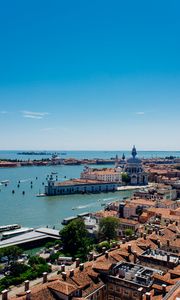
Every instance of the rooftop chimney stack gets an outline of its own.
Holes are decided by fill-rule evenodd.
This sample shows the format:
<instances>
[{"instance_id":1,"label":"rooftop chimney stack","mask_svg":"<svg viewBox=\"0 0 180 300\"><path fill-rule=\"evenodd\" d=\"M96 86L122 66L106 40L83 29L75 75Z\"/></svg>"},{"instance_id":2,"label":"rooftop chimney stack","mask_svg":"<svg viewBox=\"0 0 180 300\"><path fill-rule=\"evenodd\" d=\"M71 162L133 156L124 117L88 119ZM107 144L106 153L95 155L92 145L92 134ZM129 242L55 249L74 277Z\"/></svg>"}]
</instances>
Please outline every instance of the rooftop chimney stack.
<instances>
[{"instance_id":1,"label":"rooftop chimney stack","mask_svg":"<svg viewBox=\"0 0 180 300\"><path fill-rule=\"evenodd\" d=\"M170 244L170 240L168 238L167 242L167 246L169 249Z\"/></svg>"},{"instance_id":2,"label":"rooftop chimney stack","mask_svg":"<svg viewBox=\"0 0 180 300\"><path fill-rule=\"evenodd\" d=\"M25 280L27 281L24 281L25 287L25 291L28 291L29 289L29 280Z\"/></svg>"},{"instance_id":3,"label":"rooftop chimney stack","mask_svg":"<svg viewBox=\"0 0 180 300\"><path fill-rule=\"evenodd\" d=\"M143 234L144 240L146 240L146 233Z\"/></svg>"},{"instance_id":4,"label":"rooftop chimney stack","mask_svg":"<svg viewBox=\"0 0 180 300\"><path fill-rule=\"evenodd\" d=\"M61 275L62 273L62 277L65 282L66 280L67 274L65 273L67 272L62 272Z\"/></svg>"},{"instance_id":5,"label":"rooftop chimney stack","mask_svg":"<svg viewBox=\"0 0 180 300\"><path fill-rule=\"evenodd\" d=\"M74 275L74 269L71 269L70 272L70 277L73 277Z\"/></svg>"},{"instance_id":6,"label":"rooftop chimney stack","mask_svg":"<svg viewBox=\"0 0 180 300\"><path fill-rule=\"evenodd\" d=\"M80 259L78 258L76 258L76 268L79 267L80 263Z\"/></svg>"},{"instance_id":7,"label":"rooftop chimney stack","mask_svg":"<svg viewBox=\"0 0 180 300\"><path fill-rule=\"evenodd\" d=\"M106 251L106 247L102 247L102 252L104 255Z\"/></svg>"},{"instance_id":8,"label":"rooftop chimney stack","mask_svg":"<svg viewBox=\"0 0 180 300\"><path fill-rule=\"evenodd\" d=\"M163 298L166 294L166 285L164 284L162 284L162 290Z\"/></svg>"},{"instance_id":9,"label":"rooftop chimney stack","mask_svg":"<svg viewBox=\"0 0 180 300\"><path fill-rule=\"evenodd\" d=\"M125 244L126 240L125 238L122 238L122 243Z\"/></svg>"},{"instance_id":10,"label":"rooftop chimney stack","mask_svg":"<svg viewBox=\"0 0 180 300\"><path fill-rule=\"evenodd\" d=\"M65 272L65 265L63 263L61 266L61 272Z\"/></svg>"},{"instance_id":11,"label":"rooftop chimney stack","mask_svg":"<svg viewBox=\"0 0 180 300\"><path fill-rule=\"evenodd\" d=\"M44 272L43 275L43 283L46 283L47 281L47 272Z\"/></svg>"},{"instance_id":12,"label":"rooftop chimney stack","mask_svg":"<svg viewBox=\"0 0 180 300\"><path fill-rule=\"evenodd\" d=\"M92 261L93 259L93 252L89 252L89 261Z\"/></svg>"},{"instance_id":13,"label":"rooftop chimney stack","mask_svg":"<svg viewBox=\"0 0 180 300\"><path fill-rule=\"evenodd\" d=\"M6 289L2 291L2 300L8 300L8 290Z\"/></svg>"},{"instance_id":14,"label":"rooftop chimney stack","mask_svg":"<svg viewBox=\"0 0 180 300\"><path fill-rule=\"evenodd\" d=\"M139 289L138 287L139 296L139 300L143 300L143 288L141 286Z\"/></svg>"},{"instance_id":15,"label":"rooftop chimney stack","mask_svg":"<svg viewBox=\"0 0 180 300\"><path fill-rule=\"evenodd\" d=\"M115 248L117 244L115 241L112 243L113 248Z\"/></svg>"},{"instance_id":16,"label":"rooftop chimney stack","mask_svg":"<svg viewBox=\"0 0 180 300\"><path fill-rule=\"evenodd\" d=\"M26 300L31 300L31 290L27 290L29 291L26 291Z\"/></svg>"},{"instance_id":17,"label":"rooftop chimney stack","mask_svg":"<svg viewBox=\"0 0 180 300\"><path fill-rule=\"evenodd\" d=\"M93 260L96 261L97 257L97 255L95 253L93 256Z\"/></svg>"},{"instance_id":18,"label":"rooftop chimney stack","mask_svg":"<svg viewBox=\"0 0 180 300\"><path fill-rule=\"evenodd\" d=\"M84 264L82 262L79 266L79 270L82 271L83 271L84 267Z\"/></svg>"},{"instance_id":19,"label":"rooftop chimney stack","mask_svg":"<svg viewBox=\"0 0 180 300\"><path fill-rule=\"evenodd\" d=\"M159 249L160 247L160 240L158 238L157 243Z\"/></svg>"},{"instance_id":20,"label":"rooftop chimney stack","mask_svg":"<svg viewBox=\"0 0 180 300\"><path fill-rule=\"evenodd\" d=\"M105 253L105 257L108 258L109 256L109 254L107 250Z\"/></svg>"},{"instance_id":21,"label":"rooftop chimney stack","mask_svg":"<svg viewBox=\"0 0 180 300\"><path fill-rule=\"evenodd\" d=\"M136 264L137 260L137 252L135 251L133 252L134 256L134 264Z\"/></svg>"},{"instance_id":22,"label":"rooftop chimney stack","mask_svg":"<svg viewBox=\"0 0 180 300\"><path fill-rule=\"evenodd\" d=\"M148 300L151 300L151 293L150 292L146 292L145 294L146 298L144 299Z\"/></svg>"},{"instance_id":23,"label":"rooftop chimney stack","mask_svg":"<svg viewBox=\"0 0 180 300\"><path fill-rule=\"evenodd\" d=\"M131 244L128 244L128 253L131 254L131 248L132 248Z\"/></svg>"}]
</instances>

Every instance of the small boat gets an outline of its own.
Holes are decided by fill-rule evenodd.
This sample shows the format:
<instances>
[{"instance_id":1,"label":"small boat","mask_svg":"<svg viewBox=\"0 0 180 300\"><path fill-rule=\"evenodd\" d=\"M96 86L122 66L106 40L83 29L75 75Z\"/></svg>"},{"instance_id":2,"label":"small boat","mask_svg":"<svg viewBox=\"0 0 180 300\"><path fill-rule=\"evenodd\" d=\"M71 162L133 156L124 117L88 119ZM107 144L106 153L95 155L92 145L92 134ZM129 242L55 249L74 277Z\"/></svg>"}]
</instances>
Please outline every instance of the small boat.
<instances>
[{"instance_id":1,"label":"small boat","mask_svg":"<svg viewBox=\"0 0 180 300\"><path fill-rule=\"evenodd\" d=\"M9 180L5 180L1 181L1 184L6 184L10 182Z\"/></svg>"},{"instance_id":2,"label":"small boat","mask_svg":"<svg viewBox=\"0 0 180 300\"><path fill-rule=\"evenodd\" d=\"M57 172L51 172L52 175L57 175L59 173Z\"/></svg>"},{"instance_id":3,"label":"small boat","mask_svg":"<svg viewBox=\"0 0 180 300\"><path fill-rule=\"evenodd\" d=\"M43 193L40 193L35 196L37 197L45 197L47 195Z\"/></svg>"},{"instance_id":4,"label":"small boat","mask_svg":"<svg viewBox=\"0 0 180 300\"><path fill-rule=\"evenodd\" d=\"M24 196L25 192L25 191L23 191L22 193Z\"/></svg>"}]
</instances>

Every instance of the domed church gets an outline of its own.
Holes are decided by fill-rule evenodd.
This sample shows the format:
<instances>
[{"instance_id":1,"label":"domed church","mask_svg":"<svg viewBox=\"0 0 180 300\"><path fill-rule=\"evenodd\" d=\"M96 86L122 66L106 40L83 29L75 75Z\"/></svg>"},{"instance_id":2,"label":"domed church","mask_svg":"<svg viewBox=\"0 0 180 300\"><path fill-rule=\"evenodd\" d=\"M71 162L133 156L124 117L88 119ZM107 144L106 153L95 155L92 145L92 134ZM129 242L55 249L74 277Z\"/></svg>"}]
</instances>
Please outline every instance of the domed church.
<instances>
[{"instance_id":1,"label":"domed church","mask_svg":"<svg viewBox=\"0 0 180 300\"><path fill-rule=\"evenodd\" d=\"M148 175L144 170L142 164L142 162L139 158L135 157L137 156L137 152L135 146L133 146L132 153L132 157L128 159L127 160L125 166L124 164L123 172L127 173L129 175L130 179L130 184L133 185L147 185L148 183Z\"/></svg>"}]
</instances>

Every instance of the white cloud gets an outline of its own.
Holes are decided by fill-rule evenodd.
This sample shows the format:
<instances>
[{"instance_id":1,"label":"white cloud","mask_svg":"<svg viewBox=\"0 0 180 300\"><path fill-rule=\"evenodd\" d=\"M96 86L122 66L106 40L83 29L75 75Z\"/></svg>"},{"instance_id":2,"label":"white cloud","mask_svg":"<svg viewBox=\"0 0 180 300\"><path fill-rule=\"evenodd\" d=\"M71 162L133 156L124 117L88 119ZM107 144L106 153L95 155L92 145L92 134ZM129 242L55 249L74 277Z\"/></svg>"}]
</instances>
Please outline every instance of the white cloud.
<instances>
[{"instance_id":1,"label":"white cloud","mask_svg":"<svg viewBox=\"0 0 180 300\"><path fill-rule=\"evenodd\" d=\"M44 118L42 116L28 115L23 115L24 118L39 119L40 119Z\"/></svg>"},{"instance_id":2,"label":"white cloud","mask_svg":"<svg viewBox=\"0 0 180 300\"><path fill-rule=\"evenodd\" d=\"M144 115L146 113L142 111L138 111L140 112L136 112L136 115Z\"/></svg>"},{"instance_id":3,"label":"white cloud","mask_svg":"<svg viewBox=\"0 0 180 300\"><path fill-rule=\"evenodd\" d=\"M24 115L22 116L26 118L37 119L41 119L50 113L44 112L39 112L25 111L20 112Z\"/></svg>"}]
</instances>

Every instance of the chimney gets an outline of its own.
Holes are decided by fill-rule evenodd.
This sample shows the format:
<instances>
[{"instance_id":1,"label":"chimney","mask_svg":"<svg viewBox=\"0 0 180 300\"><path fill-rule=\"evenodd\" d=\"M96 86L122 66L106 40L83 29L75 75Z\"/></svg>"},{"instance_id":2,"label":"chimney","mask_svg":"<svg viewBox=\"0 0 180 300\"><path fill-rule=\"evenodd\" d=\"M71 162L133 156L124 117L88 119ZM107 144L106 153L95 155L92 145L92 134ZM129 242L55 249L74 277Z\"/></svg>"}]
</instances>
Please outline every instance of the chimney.
<instances>
[{"instance_id":1,"label":"chimney","mask_svg":"<svg viewBox=\"0 0 180 300\"><path fill-rule=\"evenodd\" d=\"M78 258L76 258L76 268L79 267L80 261L80 259Z\"/></svg>"},{"instance_id":2,"label":"chimney","mask_svg":"<svg viewBox=\"0 0 180 300\"><path fill-rule=\"evenodd\" d=\"M93 252L89 252L89 261L92 261L93 259Z\"/></svg>"},{"instance_id":3,"label":"chimney","mask_svg":"<svg viewBox=\"0 0 180 300\"><path fill-rule=\"evenodd\" d=\"M130 255L131 251L131 244L128 244L128 252Z\"/></svg>"},{"instance_id":4,"label":"chimney","mask_svg":"<svg viewBox=\"0 0 180 300\"><path fill-rule=\"evenodd\" d=\"M115 248L117 244L115 241L112 243L113 248Z\"/></svg>"},{"instance_id":5,"label":"chimney","mask_svg":"<svg viewBox=\"0 0 180 300\"><path fill-rule=\"evenodd\" d=\"M82 271L83 271L84 267L84 264L82 262L79 266L79 270Z\"/></svg>"},{"instance_id":6,"label":"chimney","mask_svg":"<svg viewBox=\"0 0 180 300\"><path fill-rule=\"evenodd\" d=\"M47 272L44 272L43 275L43 283L46 283L47 281Z\"/></svg>"},{"instance_id":7,"label":"chimney","mask_svg":"<svg viewBox=\"0 0 180 300\"><path fill-rule=\"evenodd\" d=\"M105 254L106 248L107 247L102 247L102 253Z\"/></svg>"},{"instance_id":8,"label":"chimney","mask_svg":"<svg viewBox=\"0 0 180 300\"><path fill-rule=\"evenodd\" d=\"M8 290L6 289L2 291L2 300L8 300Z\"/></svg>"},{"instance_id":9,"label":"chimney","mask_svg":"<svg viewBox=\"0 0 180 300\"><path fill-rule=\"evenodd\" d=\"M140 235L141 239L143 236L143 232L141 232Z\"/></svg>"},{"instance_id":10,"label":"chimney","mask_svg":"<svg viewBox=\"0 0 180 300\"><path fill-rule=\"evenodd\" d=\"M70 277L73 277L74 275L74 269L71 269L70 272Z\"/></svg>"},{"instance_id":11,"label":"chimney","mask_svg":"<svg viewBox=\"0 0 180 300\"><path fill-rule=\"evenodd\" d=\"M160 245L160 240L157 240L157 244L159 249L160 247L161 243Z\"/></svg>"},{"instance_id":12,"label":"chimney","mask_svg":"<svg viewBox=\"0 0 180 300\"><path fill-rule=\"evenodd\" d=\"M146 299L145 297L146 300L151 300L151 293L150 292L146 292L145 295Z\"/></svg>"},{"instance_id":13,"label":"chimney","mask_svg":"<svg viewBox=\"0 0 180 300\"><path fill-rule=\"evenodd\" d=\"M25 280L27 281L24 281L25 287L25 291L28 291L29 289L29 280Z\"/></svg>"},{"instance_id":14,"label":"chimney","mask_svg":"<svg viewBox=\"0 0 180 300\"><path fill-rule=\"evenodd\" d=\"M143 300L143 288L141 286L139 289L138 287L139 296L139 300Z\"/></svg>"},{"instance_id":15,"label":"chimney","mask_svg":"<svg viewBox=\"0 0 180 300\"><path fill-rule=\"evenodd\" d=\"M31 290L27 290L29 291L26 291L26 300L31 300Z\"/></svg>"},{"instance_id":16,"label":"chimney","mask_svg":"<svg viewBox=\"0 0 180 300\"><path fill-rule=\"evenodd\" d=\"M163 298L166 294L166 285L164 284L162 284L162 290Z\"/></svg>"},{"instance_id":17,"label":"chimney","mask_svg":"<svg viewBox=\"0 0 180 300\"><path fill-rule=\"evenodd\" d=\"M176 220L175 225L178 226L178 221L177 222Z\"/></svg>"},{"instance_id":18,"label":"chimney","mask_svg":"<svg viewBox=\"0 0 180 300\"><path fill-rule=\"evenodd\" d=\"M63 263L61 266L61 272L65 272L65 265Z\"/></svg>"},{"instance_id":19,"label":"chimney","mask_svg":"<svg viewBox=\"0 0 180 300\"><path fill-rule=\"evenodd\" d=\"M109 256L109 254L107 250L105 253L105 258L108 258Z\"/></svg>"},{"instance_id":20,"label":"chimney","mask_svg":"<svg viewBox=\"0 0 180 300\"><path fill-rule=\"evenodd\" d=\"M167 242L167 246L169 249L170 244L170 240L168 238Z\"/></svg>"},{"instance_id":21,"label":"chimney","mask_svg":"<svg viewBox=\"0 0 180 300\"><path fill-rule=\"evenodd\" d=\"M134 256L134 264L136 264L137 260L137 252L135 251L133 252Z\"/></svg>"},{"instance_id":22,"label":"chimney","mask_svg":"<svg viewBox=\"0 0 180 300\"><path fill-rule=\"evenodd\" d=\"M143 233L143 237L145 241L146 239L146 233Z\"/></svg>"},{"instance_id":23,"label":"chimney","mask_svg":"<svg viewBox=\"0 0 180 300\"><path fill-rule=\"evenodd\" d=\"M93 260L96 261L96 260L98 256L99 255L94 254L93 256Z\"/></svg>"},{"instance_id":24,"label":"chimney","mask_svg":"<svg viewBox=\"0 0 180 300\"><path fill-rule=\"evenodd\" d=\"M66 280L67 274L65 273L67 272L62 272L61 275L62 273L62 277L65 282Z\"/></svg>"}]
</instances>

